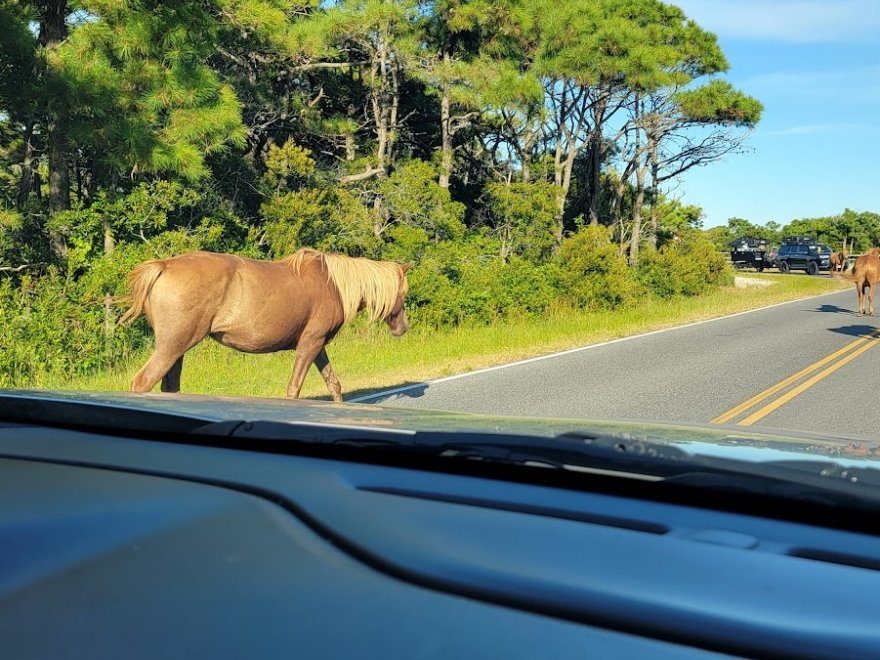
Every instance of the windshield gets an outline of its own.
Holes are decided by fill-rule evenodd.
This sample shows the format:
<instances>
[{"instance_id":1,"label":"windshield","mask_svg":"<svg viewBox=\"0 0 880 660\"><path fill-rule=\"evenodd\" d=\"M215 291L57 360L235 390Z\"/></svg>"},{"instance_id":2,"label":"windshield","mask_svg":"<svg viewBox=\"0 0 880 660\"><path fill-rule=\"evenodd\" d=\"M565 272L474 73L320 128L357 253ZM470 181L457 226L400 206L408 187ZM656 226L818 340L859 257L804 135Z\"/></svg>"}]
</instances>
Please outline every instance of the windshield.
<instances>
[{"instance_id":1,"label":"windshield","mask_svg":"<svg viewBox=\"0 0 880 660\"><path fill-rule=\"evenodd\" d=\"M171 410L183 395L326 400L344 404L327 422L358 419L358 406L487 415L620 423L615 433L661 424L714 430L768 432L800 453L821 438L822 452L871 463L880 447L872 403L880 353L873 297L880 270L880 192L874 181L880 99L874 87L880 5L867 1L780 6L767 2L538 0L416 2L412 0L105 2L0 2L0 388L15 390L140 394ZM727 443L723 453L759 463L768 455Z\"/></svg>"}]
</instances>

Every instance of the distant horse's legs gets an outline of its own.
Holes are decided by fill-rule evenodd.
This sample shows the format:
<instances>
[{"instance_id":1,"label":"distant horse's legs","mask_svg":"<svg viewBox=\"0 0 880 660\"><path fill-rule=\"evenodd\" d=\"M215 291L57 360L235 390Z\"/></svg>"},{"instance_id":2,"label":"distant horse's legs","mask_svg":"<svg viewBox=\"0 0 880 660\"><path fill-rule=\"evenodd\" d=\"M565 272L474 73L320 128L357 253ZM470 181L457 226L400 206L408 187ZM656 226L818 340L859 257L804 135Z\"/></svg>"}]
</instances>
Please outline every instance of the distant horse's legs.
<instances>
[{"instance_id":1,"label":"distant horse's legs","mask_svg":"<svg viewBox=\"0 0 880 660\"><path fill-rule=\"evenodd\" d=\"M180 391L180 381L184 356L180 356L165 375L162 379L161 390L163 392L175 393Z\"/></svg>"},{"instance_id":2,"label":"distant horse's legs","mask_svg":"<svg viewBox=\"0 0 880 660\"><path fill-rule=\"evenodd\" d=\"M330 364L325 348L322 348L315 359L315 365L319 370L335 402L339 403L343 401L341 394L341 386Z\"/></svg>"}]
</instances>

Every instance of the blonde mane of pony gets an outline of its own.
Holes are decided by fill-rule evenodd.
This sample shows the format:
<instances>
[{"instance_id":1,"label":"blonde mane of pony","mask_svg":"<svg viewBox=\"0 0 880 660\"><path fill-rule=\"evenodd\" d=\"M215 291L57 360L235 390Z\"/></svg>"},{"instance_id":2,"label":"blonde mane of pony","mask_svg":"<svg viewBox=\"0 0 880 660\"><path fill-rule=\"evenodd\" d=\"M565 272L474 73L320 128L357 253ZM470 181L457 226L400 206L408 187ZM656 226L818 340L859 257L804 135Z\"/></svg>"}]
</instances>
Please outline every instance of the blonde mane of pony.
<instances>
[{"instance_id":1,"label":"blonde mane of pony","mask_svg":"<svg viewBox=\"0 0 880 660\"><path fill-rule=\"evenodd\" d=\"M310 257L320 259L323 267L327 269L328 279L336 286L342 304L345 323L349 322L358 312L362 303L367 311L371 321L387 317L397 302L401 282L399 266L393 262L351 257L338 254L324 253L311 249L303 248L282 260L298 274L305 259ZM406 294L407 284L404 278L402 294Z\"/></svg>"}]
</instances>

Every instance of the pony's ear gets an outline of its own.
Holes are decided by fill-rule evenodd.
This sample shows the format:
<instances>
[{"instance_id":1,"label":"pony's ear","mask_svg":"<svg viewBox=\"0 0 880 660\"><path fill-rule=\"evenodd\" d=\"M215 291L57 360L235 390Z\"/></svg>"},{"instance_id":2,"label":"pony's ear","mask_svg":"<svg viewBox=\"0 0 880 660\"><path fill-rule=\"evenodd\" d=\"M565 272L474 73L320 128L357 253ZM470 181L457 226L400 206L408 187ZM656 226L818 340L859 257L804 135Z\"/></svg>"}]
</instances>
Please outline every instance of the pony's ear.
<instances>
[{"instance_id":1,"label":"pony's ear","mask_svg":"<svg viewBox=\"0 0 880 660\"><path fill-rule=\"evenodd\" d=\"M401 272L405 275L412 266L412 262L409 262L404 264L400 264Z\"/></svg>"}]
</instances>

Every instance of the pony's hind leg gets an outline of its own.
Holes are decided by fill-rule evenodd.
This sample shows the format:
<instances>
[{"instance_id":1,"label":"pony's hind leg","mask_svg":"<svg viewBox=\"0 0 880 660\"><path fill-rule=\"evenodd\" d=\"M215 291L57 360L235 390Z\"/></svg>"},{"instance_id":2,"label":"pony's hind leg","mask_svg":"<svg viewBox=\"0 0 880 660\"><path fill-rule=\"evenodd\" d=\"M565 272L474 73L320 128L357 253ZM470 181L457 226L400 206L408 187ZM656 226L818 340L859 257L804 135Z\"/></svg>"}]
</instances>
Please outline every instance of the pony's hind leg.
<instances>
[{"instance_id":1,"label":"pony's hind leg","mask_svg":"<svg viewBox=\"0 0 880 660\"><path fill-rule=\"evenodd\" d=\"M320 372L335 402L340 403L343 401L341 394L341 385L330 364L325 348L322 348L316 357L314 363Z\"/></svg>"},{"instance_id":2,"label":"pony's hind leg","mask_svg":"<svg viewBox=\"0 0 880 660\"><path fill-rule=\"evenodd\" d=\"M161 388L162 392L176 393L180 391L180 381L184 356L180 356L174 363L162 379Z\"/></svg>"},{"instance_id":3,"label":"pony's hind leg","mask_svg":"<svg viewBox=\"0 0 880 660\"><path fill-rule=\"evenodd\" d=\"M171 354L155 350L143 367L137 373L132 380L131 391L141 393L150 392L159 381L163 380L162 391L179 391L179 382L180 368L176 373L177 390L166 390L165 376L179 364L182 366L182 355Z\"/></svg>"},{"instance_id":4,"label":"pony's hind leg","mask_svg":"<svg viewBox=\"0 0 880 660\"><path fill-rule=\"evenodd\" d=\"M166 328L156 334L156 342L154 351L146 363L134 377L131 386L131 392L150 392L161 379L163 392L180 392L180 379L184 353L200 342L207 334L207 330L200 328L196 331L190 331L187 336L182 333L173 333Z\"/></svg>"}]
</instances>

